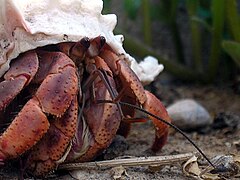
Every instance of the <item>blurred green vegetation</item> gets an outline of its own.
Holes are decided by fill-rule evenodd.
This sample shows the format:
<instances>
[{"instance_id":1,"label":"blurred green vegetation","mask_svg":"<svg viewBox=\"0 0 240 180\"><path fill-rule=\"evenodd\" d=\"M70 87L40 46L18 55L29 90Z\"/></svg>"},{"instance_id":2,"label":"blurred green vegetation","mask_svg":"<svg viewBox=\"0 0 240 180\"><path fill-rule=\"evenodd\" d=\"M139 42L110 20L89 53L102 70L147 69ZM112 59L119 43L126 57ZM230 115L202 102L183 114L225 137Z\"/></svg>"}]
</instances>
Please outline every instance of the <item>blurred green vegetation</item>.
<instances>
[{"instance_id":1,"label":"blurred green vegetation","mask_svg":"<svg viewBox=\"0 0 240 180\"><path fill-rule=\"evenodd\" d=\"M122 5L124 15L132 22L135 23L137 28L142 28L141 34L143 37L142 39L135 37L124 30L124 28L118 27L115 33L119 33L123 34L125 38L124 44L125 50L135 56L142 58L148 55L155 56L165 67L165 69L179 79L204 82L205 83L211 83L217 80L227 80L235 78L239 72L240 62L240 18L238 12L238 5L236 0L154 0L122 0L120 4ZM152 24L156 22L159 22L168 28L174 46L175 54L175 59L167 59L155 49L159 47L153 47L154 35L152 28L158 28ZM181 11L184 11L187 17L187 21L183 23L188 26L190 35L191 59L191 63L187 62L185 53L185 47L183 42L185 37L182 37L181 27L183 24L178 22ZM110 0L104 0L104 13L112 13L111 8L115 4ZM137 23L140 19L143 25L140 27ZM209 51L206 55L206 49Z\"/></svg>"}]
</instances>

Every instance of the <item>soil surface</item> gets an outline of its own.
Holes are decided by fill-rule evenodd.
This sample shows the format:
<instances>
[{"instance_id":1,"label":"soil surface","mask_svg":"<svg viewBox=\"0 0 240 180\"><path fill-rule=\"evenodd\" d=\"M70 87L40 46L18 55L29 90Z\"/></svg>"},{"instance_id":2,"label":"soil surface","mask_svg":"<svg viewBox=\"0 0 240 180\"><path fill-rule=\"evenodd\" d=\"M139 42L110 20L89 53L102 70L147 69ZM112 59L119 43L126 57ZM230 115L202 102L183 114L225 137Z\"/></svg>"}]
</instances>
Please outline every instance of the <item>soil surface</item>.
<instances>
[{"instance_id":1,"label":"soil surface","mask_svg":"<svg viewBox=\"0 0 240 180\"><path fill-rule=\"evenodd\" d=\"M213 126L202 128L204 129L188 132L187 134L206 154L210 159L217 155L221 155L238 154L240 149L239 141L240 133L239 129L240 105L240 95L233 92L230 88L210 87L194 85L179 85L175 86L169 85L163 85L159 83L155 83L153 86L157 89L155 93L162 100L165 105L168 105L180 99L191 98L202 104L210 113L212 115L213 119L220 115L227 116L230 123L226 126L219 129ZM149 149L154 138L154 130L150 121L146 123L142 123L134 124L128 138L127 139L119 138L114 142L115 144L109 148L101 158L104 159L110 159L125 156L137 156L146 157L154 154L150 153ZM182 166L179 164L173 164L171 165L163 166L160 170L152 171L148 168L139 166L140 167L125 168L126 173L122 175L120 179L190 179L194 179L186 176L182 171ZM196 152L196 149L179 133L173 130L172 129L168 139L168 143L163 147L162 151L155 155L169 155ZM106 170L79 170L80 174L79 179L113 179L112 169L108 169ZM1 179L16 179L19 175L19 169L10 165L0 170ZM50 179L74 179L69 172L57 171L46 178Z\"/></svg>"}]
</instances>

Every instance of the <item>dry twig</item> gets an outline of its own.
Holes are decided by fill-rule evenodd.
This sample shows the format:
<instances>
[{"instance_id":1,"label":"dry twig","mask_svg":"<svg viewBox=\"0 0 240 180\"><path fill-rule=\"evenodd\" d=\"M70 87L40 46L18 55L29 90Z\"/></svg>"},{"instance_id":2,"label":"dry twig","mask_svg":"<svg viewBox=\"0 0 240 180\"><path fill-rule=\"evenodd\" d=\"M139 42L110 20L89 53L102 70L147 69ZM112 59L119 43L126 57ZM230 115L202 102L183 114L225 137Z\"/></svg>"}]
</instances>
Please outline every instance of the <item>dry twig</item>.
<instances>
[{"instance_id":1,"label":"dry twig","mask_svg":"<svg viewBox=\"0 0 240 180\"><path fill-rule=\"evenodd\" d=\"M118 166L128 167L141 166L151 166L156 165L160 166L165 165L176 165L176 163L181 163L188 160L189 159L193 156L197 154L193 153L187 153L185 154L172 155L164 156L160 156L142 157L138 157L123 159L118 159L102 161L91 162L79 163L74 163L64 164L60 165L58 169L65 170L70 170L89 169L103 169L110 168Z\"/></svg>"}]
</instances>

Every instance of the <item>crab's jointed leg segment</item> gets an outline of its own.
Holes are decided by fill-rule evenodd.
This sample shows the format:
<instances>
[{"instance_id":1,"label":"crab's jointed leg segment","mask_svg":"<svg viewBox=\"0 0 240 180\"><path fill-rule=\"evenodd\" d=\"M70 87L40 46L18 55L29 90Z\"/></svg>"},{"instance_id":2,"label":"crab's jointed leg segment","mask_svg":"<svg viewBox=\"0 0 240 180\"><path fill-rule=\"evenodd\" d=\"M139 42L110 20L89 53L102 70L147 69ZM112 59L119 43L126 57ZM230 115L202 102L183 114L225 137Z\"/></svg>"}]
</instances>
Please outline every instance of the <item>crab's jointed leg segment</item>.
<instances>
[{"instance_id":1,"label":"crab's jointed leg segment","mask_svg":"<svg viewBox=\"0 0 240 180\"><path fill-rule=\"evenodd\" d=\"M44 114L39 106L39 102L35 99L30 99L27 103L19 113L18 115L3 134L0 137L0 160L3 161L8 158L14 158L18 156L24 152L29 149L45 134L48 129L50 124L49 123L47 118L45 114Z\"/></svg>"},{"instance_id":2,"label":"crab's jointed leg segment","mask_svg":"<svg viewBox=\"0 0 240 180\"><path fill-rule=\"evenodd\" d=\"M25 53L19 57L12 63L10 68L6 74L4 76L4 81L0 82L0 111L4 109L19 93L32 79L36 73L39 65L37 55L34 51L30 51L32 52Z\"/></svg>"},{"instance_id":3,"label":"crab's jointed leg segment","mask_svg":"<svg viewBox=\"0 0 240 180\"><path fill-rule=\"evenodd\" d=\"M110 141L110 143L112 138L115 134L117 129L120 122L120 118L118 110L116 104L108 104L110 103L103 104L99 104L95 102L90 102L89 107L84 110L85 114L85 118L87 119L88 124L94 135L96 141L100 144L104 144L104 145ZM100 77L97 77L93 83L94 83L94 92L96 100L104 99L105 100L112 100L111 94L103 81ZM102 69L105 71L110 71L110 70L102 58L98 57L94 58L96 65L97 69ZM115 82L114 81L110 73L107 77L111 87L114 89L116 88Z\"/></svg>"},{"instance_id":4,"label":"crab's jointed leg segment","mask_svg":"<svg viewBox=\"0 0 240 180\"><path fill-rule=\"evenodd\" d=\"M45 60L51 59L53 59L50 70L49 69L48 74L38 89L36 93L36 96L40 103L43 110L43 112L53 114L51 115L61 116L66 110L69 106L74 96L76 95L78 86L78 80L76 74L75 66L71 59L66 56L65 54L59 52L51 53L47 53L46 51L45 56L47 56Z\"/></svg>"},{"instance_id":5,"label":"crab's jointed leg segment","mask_svg":"<svg viewBox=\"0 0 240 180\"><path fill-rule=\"evenodd\" d=\"M60 118L53 119L49 129L47 133L43 137L33 148L28 158L27 166L28 165L28 169L30 172L37 176L43 175L47 173L51 170L57 167L58 164L61 163L60 160L64 155L64 153L69 152L65 149L71 147L69 143L72 139L76 131L77 119L78 107L77 100L76 95L66 113Z\"/></svg>"},{"instance_id":6,"label":"crab's jointed leg segment","mask_svg":"<svg viewBox=\"0 0 240 180\"><path fill-rule=\"evenodd\" d=\"M120 78L119 82L122 82L121 87L124 91L124 94L126 94L129 96L136 96L139 102L142 104L145 102L146 98L146 96L144 92L144 89L139 79L136 75L130 68L126 61L120 57L118 56L110 50L106 49L100 55L106 62L116 77L116 78ZM130 91L129 88L126 87L130 87Z\"/></svg>"},{"instance_id":7,"label":"crab's jointed leg segment","mask_svg":"<svg viewBox=\"0 0 240 180\"><path fill-rule=\"evenodd\" d=\"M91 160L101 153L105 149L109 146L118 129L121 119L121 117L116 104L102 103L100 104L95 101L98 100L113 100L111 93L110 93L105 81L101 75L96 76L94 75L89 77L90 79L86 81L94 84L92 91L95 95L95 100L90 97L86 99L86 104L83 113L84 119L85 119L91 133L91 136L88 143L89 147L83 155L78 156L77 149L75 154L72 150L71 155L72 156L67 159L71 160L75 159L77 161L87 161ZM111 71L106 64L103 59L98 56L87 60L87 70L91 75L97 72L101 74L100 70L107 72L106 77L107 75L109 85L115 90L116 86ZM90 93L91 88L83 88L83 91L87 90L86 94ZM75 143L74 147L81 147ZM77 142L82 144L82 141Z\"/></svg>"},{"instance_id":8,"label":"crab's jointed leg segment","mask_svg":"<svg viewBox=\"0 0 240 180\"><path fill-rule=\"evenodd\" d=\"M153 94L148 91L145 90L145 91L147 98L146 102L143 105L144 109L149 112L165 120L170 123L171 123L171 120L165 108L159 99L156 98ZM152 121L155 127L155 140L153 145L152 146L152 150L155 152L159 151L165 144L167 140L168 132L168 125L164 123L153 117L150 117L149 115L149 117Z\"/></svg>"},{"instance_id":9,"label":"crab's jointed leg segment","mask_svg":"<svg viewBox=\"0 0 240 180\"><path fill-rule=\"evenodd\" d=\"M50 65L42 59L41 63L45 63L49 65L48 72L46 73L40 73L46 75L42 83L39 87L35 95L25 104L23 108L19 113L14 120L7 129L0 137L0 160L3 161L8 158L12 158L16 157L20 155L29 149L39 141L49 128L49 124L47 116L49 113L58 117L63 116L66 111L69 107L71 103L76 96L78 88L78 81L75 66L71 59L62 53L45 53L46 57L45 61L49 59L47 56L50 56L51 61ZM74 132L74 126L73 128L70 132ZM70 122L63 119L63 122ZM76 108L73 108L75 112ZM24 65L28 66L27 64ZM38 78L42 79L41 77Z\"/></svg>"},{"instance_id":10,"label":"crab's jointed leg segment","mask_svg":"<svg viewBox=\"0 0 240 180\"><path fill-rule=\"evenodd\" d=\"M144 109L155 115L167 120L169 123L171 120L167 113L166 109L158 99L152 94L144 89L140 81L134 72L133 72L125 61L125 60L118 56L109 49L109 51L107 48L101 52L100 56L104 59L112 71L117 77L115 78L120 78L119 82L121 83L120 88L124 90L123 96L119 98L122 101L131 102L129 103L137 104L139 101L139 104L143 105ZM155 141L152 146L152 150L156 152L162 148L167 141L168 131L168 125L165 124L154 118L149 117L152 121L154 125L156 130ZM130 129L130 123L122 122L120 128L119 133L127 136L128 132ZM126 110L122 108L125 115L129 115L130 117L134 117L134 113L130 112L126 108ZM122 94L121 92L120 90L120 94Z\"/></svg>"}]
</instances>

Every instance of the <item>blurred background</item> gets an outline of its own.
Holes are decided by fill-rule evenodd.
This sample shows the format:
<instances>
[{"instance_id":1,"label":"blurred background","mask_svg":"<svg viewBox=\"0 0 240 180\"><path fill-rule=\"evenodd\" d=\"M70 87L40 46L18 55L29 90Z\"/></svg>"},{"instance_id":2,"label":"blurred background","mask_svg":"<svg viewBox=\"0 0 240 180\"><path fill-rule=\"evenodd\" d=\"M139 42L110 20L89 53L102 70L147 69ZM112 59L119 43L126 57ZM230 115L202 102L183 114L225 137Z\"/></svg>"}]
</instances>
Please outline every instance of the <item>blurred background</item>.
<instances>
[{"instance_id":1,"label":"blurred background","mask_svg":"<svg viewBox=\"0 0 240 180\"><path fill-rule=\"evenodd\" d=\"M172 123L185 131L210 157L219 154L239 154L240 150L240 70L240 0L120 0L104 0L104 13L112 13L116 14L118 18L118 23L114 34L124 34L124 49L138 60L142 60L145 56L150 55L155 57L164 65L165 69L147 88L157 96L163 103L172 119ZM167 154L192 151L192 149L178 133L170 132L168 144L162 149L161 154ZM150 139L151 127L145 125L138 125L132 132L137 135L133 142L146 138ZM172 176L171 178L164 176L165 179L182 179L178 176ZM138 151L145 147L137 147ZM170 174L174 174L172 170Z\"/></svg>"},{"instance_id":2,"label":"blurred background","mask_svg":"<svg viewBox=\"0 0 240 180\"><path fill-rule=\"evenodd\" d=\"M123 34L125 38L124 45L126 51L138 59L143 59L146 55L151 55L157 58L165 67L164 74L168 74L167 78L162 78L162 82L169 82L169 76L172 82L187 82L205 84L211 84L215 85L224 84L224 86L231 87L235 92L240 93L240 29L239 8L240 2L236 0L150 0L104 0L104 14L109 13L113 13L117 15L118 19L118 24L115 30L115 34Z\"/></svg>"}]
</instances>

